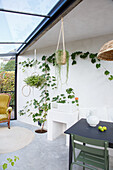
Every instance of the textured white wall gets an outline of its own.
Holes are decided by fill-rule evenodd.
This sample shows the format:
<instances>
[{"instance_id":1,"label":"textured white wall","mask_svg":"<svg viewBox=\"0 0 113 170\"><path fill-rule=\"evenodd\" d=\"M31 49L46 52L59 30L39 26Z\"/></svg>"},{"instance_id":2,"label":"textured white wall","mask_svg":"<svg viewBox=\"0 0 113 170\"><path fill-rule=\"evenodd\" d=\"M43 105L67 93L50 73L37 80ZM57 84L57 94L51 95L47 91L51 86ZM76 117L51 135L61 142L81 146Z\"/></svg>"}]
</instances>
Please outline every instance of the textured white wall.
<instances>
[{"instance_id":1,"label":"textured white wall","mask_svg":"<svg viewBox=\"0 0 113 170\"><path fill-rule=\"evenodd\" d=\"M102 120L106 119L109 114L109 112L111 116L113 114L112 110L113 106L113 81L109 81L105 75L104 74L104 68L96 69L95 64L92 64L89 59L80 59L78 56L77 61L77 65L72 66L71 64L71 60L70 59L69 77L68 84L61 87L59 91L64 91L65 88L72 87L79 98L79 103L81 108L95 108L98 110L97 114L99 115ZM112 39L113 35L112 33L112 35L108 35L89 39L66 43L66 48L69 52L71 54L72 52L79 51L87 52L88 51L94 53L98 53L101 46L106 42ZM24 86L23 80L26 76L31 75L31 73L38 70L34 68L28 70L24 74L18 67L18 89L17 93L18 99L18 112L25 105L26 101L33 98L38 96L39 92L38 90L34 90L34 94L32 93L28 98L23 96L21 91L23 84ZM47 55L48 56L55 52L56 46L40 49L37 48L37 59L40 59L43 55ZM113 62L101 61L102 65L107 69L113 74ZM33 56L33 51L29 51L24 54L25 55L19 56L19 61L25 60L28 57L32 58ZM21 116L21 118L18 114L18 120L19 120L34 124L34 122L32 122L32 118L28 118L27 116ZM109 109L107 110L105 109L109 108L112 109L108 112Z\"/></svg>"}]
</instances>

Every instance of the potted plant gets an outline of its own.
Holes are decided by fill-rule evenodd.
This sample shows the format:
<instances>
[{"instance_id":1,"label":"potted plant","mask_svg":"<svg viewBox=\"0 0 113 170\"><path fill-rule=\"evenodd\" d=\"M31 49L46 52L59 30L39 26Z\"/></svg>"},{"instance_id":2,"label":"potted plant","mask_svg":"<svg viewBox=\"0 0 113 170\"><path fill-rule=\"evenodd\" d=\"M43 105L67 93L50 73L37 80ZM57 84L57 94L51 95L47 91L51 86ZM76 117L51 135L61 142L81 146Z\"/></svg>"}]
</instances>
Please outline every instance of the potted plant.
<instances>
[{"instance_id":1,"label":"potted plant","mask_svg":"<svg viewBox=\"0 0 113 170\"><path fill-rule=\"evenodd\" d=\"M62 65L66 64L66 60L68 53L67 51L61 50L57 50L56 53L56 63Z\"/></svg>"},{"instance_id":2,"label":"potted plant","mask_svg":"<svg viewBox=\"0 0 113 170\"><path fill-rule=\"evenodd\" d=\"M42 85L41 85L40 89L41 93L39 97L39 100L35 99L31 100L32 101L27 101L26 106L23 107L25 108L19 111L20 116L26 114L27 112L28 116L32 116L34 122L38 122L38 125L40 125L41 129L36 130L35 132L40 133L44 133L48 131L44 129L44 125L47 119L46 116L47 118L47 113L48 111L51 107L50 100L49 91L47 90L47 86L50 87L52 87L52 89L56 88L56 84L55 82L56 80L54 76L51 77L49 73L45 75L45 79L46 79L45 83ZM32 106L34 107L31 107Z\"/></svg>"},{"instance_id":3,"label":"potted plant","mask_svg":"<svg viewBox=\"0 0 113 170\"><path fill-rule=\"evenodd\" d=\"M32 75L34 76L30 76L25 79L24 78L24 82L28 85L32 87L36 87L37 88L41 86L46 80L44 76L44 75L39 76L41 75Z\"/></svg>"},{"instance_id":4,"label":"potted plant","mask_svg":"<svg viewBox=\"0 0 113 170\"><path fill-rule=\"evenodd\" d=\"M61 50L57 50L56 53L56 63L57 77L57 81L59 77L61 81L61 69L62 65L65 65L66 63L66 83L68 79L69 69L69 56L70 58L69 53L68 51Z\"/></svg>"},{"instance_id":5,"label":"potted plant","mask_svg":"<svg viewBox=\"0 0 113 170\"><path fill-rule=\"evenodd\" d=\"M41 93L39 97L39 100L35 99L31 100L32 101L27 101L26 105L23 109L19 111L20 115L28 114L28 116L32 116L34 122L38 122L38 125L42 126L40 127L42 128L37 130L34 132L40 133L44 133L48 131L44 129L44 125L47 119L47 113L50 108L50 99L49 92L47 88L51 88L50 87L53 89L56 88L56 80L55 76L51 76L49 72L50 70L49 65L45 62L43 64L42 62L40 66L39 64L39 69L42 69L42 72L46 73L39 76L40 75L35 76L31 76L25 79L26 84L30 86L35 86L33 87L38 88L40 85L40 89ZM42 60L45 61L45 55L44 57L43 55ZM30 106L32 105L33 107Z\"/></svg>"}]
</instances>

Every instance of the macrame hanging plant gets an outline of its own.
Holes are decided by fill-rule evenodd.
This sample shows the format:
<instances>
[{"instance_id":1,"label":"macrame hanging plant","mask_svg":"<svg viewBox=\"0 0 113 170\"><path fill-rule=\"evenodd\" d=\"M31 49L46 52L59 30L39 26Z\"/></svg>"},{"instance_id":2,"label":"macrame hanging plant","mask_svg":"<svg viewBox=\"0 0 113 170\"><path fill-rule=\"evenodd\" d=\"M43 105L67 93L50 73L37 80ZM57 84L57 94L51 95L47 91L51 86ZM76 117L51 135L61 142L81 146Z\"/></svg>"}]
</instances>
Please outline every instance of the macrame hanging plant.
<instances>
[{"instance_id":1,"label":"macrame hanging plant","mask_svg":"<svg viewBox=\"0 0 113 170\"><path fill-rule=\"evenodd\" d=\"M70 52L66 51L65 47L64 34L64 33L63 18L61 18L61 27L58 40L56 51L55 56L56 54L56 66L57 70L56 68L57 72L57 81L59 77L60 79L61 81L61 66L66 64L66 83L68 79L69 67L69 53ZM60 40L61 38L61 34L62 36L63 48L61 49L59 49Z\"/></svg>"}]
</instances>

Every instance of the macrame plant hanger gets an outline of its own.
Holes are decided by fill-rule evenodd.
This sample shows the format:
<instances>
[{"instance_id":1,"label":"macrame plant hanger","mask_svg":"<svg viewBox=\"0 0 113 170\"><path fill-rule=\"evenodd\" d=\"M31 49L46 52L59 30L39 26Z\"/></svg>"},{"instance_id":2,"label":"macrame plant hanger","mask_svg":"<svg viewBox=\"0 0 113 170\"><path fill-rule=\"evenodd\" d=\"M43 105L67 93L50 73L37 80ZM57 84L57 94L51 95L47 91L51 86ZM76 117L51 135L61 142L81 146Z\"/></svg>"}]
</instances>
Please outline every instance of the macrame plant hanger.
<instances>
[{"instance_id":1,"label":"macrame plant hanger","mask_svg":"<svg viewBox=\"0 0 113 170\"><path fill-rule=\"evenodd\" d=\"M66 64L66 53L65 48L64 35L64 31L63 18L61 18L61 26L58 40L56 51L56 63L62 65ZM59 46L61 37L61 33L62 35L63 49L64 50L59 50ZM60 52L60 56L59 54Z\"/></svg>"},{"instance_id":2,"label":"macrame plant hanger","mask_svg":"<svg viewBox=\"0 0 113 170\"><path fill-rule=\"evenodd\" d=\"M36 52L37 53L36 49L34 49L34 50L34 62L38 61L37 60ZM37 71L36 73L37 68L36 70L36 65L34 65L34 72L31 74L32 76L37 75ZM32 87L32 92L34 98L34 89L36 88Z\"/></svg>"},{"instance_id":3,"label":"macrame plant hanger","mask_svg":"<svg viewBox=\"0 0 113 170\"><path fill-rule=\"evenodd\" d=\"M22 93L24 97L28 97L31 93L31 87L29 87L29 86L25 84L22 88ZM36 61L37 60L36 55L36 49L34 49L34 61ZM24 91L27 86L28 90L28 94L25 94ZM34 69L34 72L31 74L34 75L36 74L35 69L36 71L36 66ZM32 86L32 92L34 97L34 88Z\"/></svg>"}]
</instances>

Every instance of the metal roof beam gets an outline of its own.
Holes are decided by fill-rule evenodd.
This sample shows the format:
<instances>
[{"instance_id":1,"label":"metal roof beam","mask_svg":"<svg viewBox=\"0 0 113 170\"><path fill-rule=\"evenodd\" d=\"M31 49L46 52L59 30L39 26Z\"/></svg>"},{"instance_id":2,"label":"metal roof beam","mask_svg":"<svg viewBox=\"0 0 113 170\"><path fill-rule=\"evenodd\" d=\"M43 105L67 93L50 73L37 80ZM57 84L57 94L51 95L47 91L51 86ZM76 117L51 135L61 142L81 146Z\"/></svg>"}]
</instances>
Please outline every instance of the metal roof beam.
<instances>
[{"instance_id":1,"label":"metal roof beam","mask_svg":"<svg viewBox=\"0 0 113 170\"><path fill-rule=\"evenodd\" d=\"M14 56L18 53L14 52L16 53L4 53L2 54L1 52L0 57L13 56Z\"/></svg>"},{"instance_id":2,"label":"metal roof beam","mask_svg":"<svg viewBox=\"0 0 113 170\"><path fill-rule=\"evenodd\" d=\"M40 17L50 18L50 16L48 15L44 15L31 13L18 11L11 10L5 9L0 8L0 11L3 12L13 13L25 15L35 16Z\"/></svg>"},{"instance_id":3,"label":"metal roof beam","mask_svg":"<svg viewBox=\"0 0 113 170\"><path fill-rule=\"evenodd\" d=\"M26 42L0 42L0 44L7 44L5 45L12 44L26 44Z\"/></svg>"},{"instance_id":4,"label":"metal roof beam","mask_svg":"<svg viewBox=\"0 0 113 170\"><path fill-rule=\"evenodd\" d=\"M17 50L17 55L21 54L26 50L39 39L49 30L57 23L60 21L61 17L64 17L65 16L74 8L81 2L84 0L60 0L55 6L49 13L49 15L52 17L48 18L44 18L42 21L36 28L29 36L29 37L24 41L28 43L26 44L24 44L20 46Z\"/></svg>"}]
</instances>

